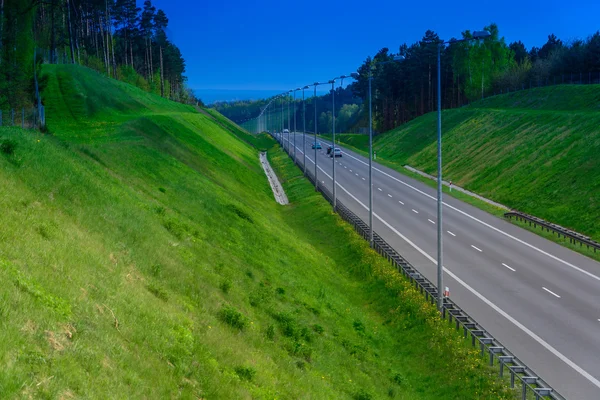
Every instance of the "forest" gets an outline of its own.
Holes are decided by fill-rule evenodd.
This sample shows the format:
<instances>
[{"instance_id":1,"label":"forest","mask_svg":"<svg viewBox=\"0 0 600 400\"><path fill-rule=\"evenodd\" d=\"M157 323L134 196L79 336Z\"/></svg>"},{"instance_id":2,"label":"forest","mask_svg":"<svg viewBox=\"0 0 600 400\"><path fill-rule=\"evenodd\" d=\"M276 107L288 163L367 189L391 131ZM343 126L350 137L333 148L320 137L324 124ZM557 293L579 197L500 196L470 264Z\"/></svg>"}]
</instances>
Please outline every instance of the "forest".
<instances>
[{"instance_id":1,"label":"forest","mask_svg":"<svg viewBox=\"0 0 600 400\"><path fill-rule=\"evenodd\" d=\"M186 86L185 61L178 47L169 40L166 33L169 21L165 12L153 6L151 0L145 0L142 8L137 7L136 0L0 0L0 110L32 106L37 101L36 86L44 85L40 76L41 64L77 64L86 66L110 77L133 84L142 89L176 101L194 103L198 100Z\"/></svg>"},{"instance_id":2,"label":"forest","mask_svg":"<svg viewBox=\"0 0 600 400\"><path fill-rule=\"evenodd\" d=\"M472 32L464 31L459 38L448 38L443 40L433 31L427 30L421 40L410 45L403 43L394 51L384 47L373 56L368 56L358 68L359 78L345 89L336 88L336 122L339 114L349 123L339 125L339 131L354 132L364 131L368 124L367 114L368 78L370 68L372 75L372 95L375 130L381 132L392 129L417 117L437 109L437 49L441 45L441 100L443 109L461 107L480 98L527 88L562 83L600 83L600 33L596 32L585 39L579 39L566 42L550 33L544 46L527 48L523 42L517 41L507 44L495 23L484 28L491 34L488 38L481 40L471 40ZM214 107L237 123L259 116L261 110L271 99L253 102L218 103ZM318 99L319 132L331 131L331 127L324 122L331 110L330 94ZM307 100L307 131L314 126L313 98ZM298 113L302 113L301 104L297 101ZM345 117L349 110L354 110L355 114ZM342 95L349 89L353 95ZM400 61L393 61L395 56L400 56Z\"/></svg>"}]
</instances>

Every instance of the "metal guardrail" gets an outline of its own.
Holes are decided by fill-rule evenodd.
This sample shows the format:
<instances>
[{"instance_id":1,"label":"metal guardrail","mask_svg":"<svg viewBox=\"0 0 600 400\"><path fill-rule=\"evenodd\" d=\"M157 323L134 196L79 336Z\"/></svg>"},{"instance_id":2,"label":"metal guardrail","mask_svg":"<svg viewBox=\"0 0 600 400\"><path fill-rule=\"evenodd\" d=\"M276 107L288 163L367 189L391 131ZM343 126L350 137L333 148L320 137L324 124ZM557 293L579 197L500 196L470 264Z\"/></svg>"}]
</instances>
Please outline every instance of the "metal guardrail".
<instances>
[{"instance_id":1,"label":"metal guardrail","mask_svg":"<svg viewBox=\"0 0 600 400\"><path fill-rule=\"evenodd\" d=\"M520 381L522 400L533 397L537 399L567 400L536 374L455 303L449 298L445 298L443 310L441 315L443 319L454 325L457 331L461 330L465 339L470 339L472 346L480 348L482 357L489 355L489 365L498 368L499 377L503 377L506 373L510 373L510 382L511 388L515 388ZM420 291L431 304L435 304L437 297L437 289L434 284L425 277L374 231L373 235L374 243L372 248L385 258ZM336 204L336 211L343 219L352 225L355 229L365 240L369 240L369 226L337 199ZM332 194L325 186L317 182L317 188L329 203L332 204ZM314 186L315 180L311 171L307 170L306 176ZM282 146L281 148L294 160L287 150ZM295 161L296 165L302 169L301 163ZM273 136L281 144L277 137Z\"/></svg>"},{"instance_id":2,"label":"metal guardrail","mask_svg":"<svg viewBox=\"0 0 600 400\"><path fill-rule=\"evenodd\" d=\"M542 230L547 229L547 230L557 234L559 238L562 236L569 239L570 243L574 244L578 243L582 246L585 245L589 248L593 248L595 252L600 249L600 243L593 240L589 237L576 232L546 221L540 218L516 211L511 211L504 214L504 218L510 219L514 217L517 221L527 222L534 227L540 226Z\"/></svg>"}]
</instances>

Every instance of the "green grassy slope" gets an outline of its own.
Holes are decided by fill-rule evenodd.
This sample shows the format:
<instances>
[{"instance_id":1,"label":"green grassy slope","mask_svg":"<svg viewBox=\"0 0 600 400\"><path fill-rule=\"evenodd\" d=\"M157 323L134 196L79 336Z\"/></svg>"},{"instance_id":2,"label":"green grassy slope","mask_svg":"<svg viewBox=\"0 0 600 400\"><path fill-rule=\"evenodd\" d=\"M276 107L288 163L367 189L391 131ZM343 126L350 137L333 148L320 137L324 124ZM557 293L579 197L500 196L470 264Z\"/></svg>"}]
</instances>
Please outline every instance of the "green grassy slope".
<instances>
[{"instance_id":1,"label":"green grassy slope","mask_svg":"<svg viewBox=\"0 0 600 400\"><path fill-rule=\"evenodd\" d=\"M522 91L490 98L460 109L443 111L443 141L444 177L468 189L506 205L590 235L600 239L600 225L596 224L600 216L600 160L597 156L600 150L600 85L556 86ZM376 137L374 147L379 158L396 164L399 170L407 164L434 175L437 169L436 146L437 113L430 113L394 130ZM350 143L364 149L367 145L355 141Z\"/></svg>"},{"instance_id":2,"label":"green grassy slope","mask_svg":"<svg viewBox=\"0 0 600 400\"><path fill-rule=\"evenodd\" d=\"M8 128L0 128L0 142L15 144L14 152L0 152L0 227L0 383L2 398L243 398L466 399L506 399L510 394L450 327L437 320L435 310L329 210L328 206L281 153L272 157L293 203L285 208L276 204L259 164L257 151L246 143L255 140L266 146L270 139L224 130L220 122L190 107L175 104L75 66L45 66L48 85L45 95L50 136Z\"/></svg>"}]
</instances>

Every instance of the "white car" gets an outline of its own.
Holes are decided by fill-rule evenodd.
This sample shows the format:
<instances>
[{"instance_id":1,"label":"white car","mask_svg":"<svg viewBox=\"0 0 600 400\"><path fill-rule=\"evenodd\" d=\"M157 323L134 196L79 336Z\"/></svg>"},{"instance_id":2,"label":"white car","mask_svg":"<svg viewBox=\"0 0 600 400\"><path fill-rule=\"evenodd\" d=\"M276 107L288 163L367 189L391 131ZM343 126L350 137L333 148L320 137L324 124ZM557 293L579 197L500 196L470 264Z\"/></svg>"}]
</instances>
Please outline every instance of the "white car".
<instances>
[{"instance_id":1,"label":"white car","mask_svg":"<svg viewBox=\"0 0 600 400\"><path fill-rule=\"evenodd\" d=\"M283 132L285 135L286 133L289 134L290 133L288 129L284 129Z\"/></svg>"}]
</instances>

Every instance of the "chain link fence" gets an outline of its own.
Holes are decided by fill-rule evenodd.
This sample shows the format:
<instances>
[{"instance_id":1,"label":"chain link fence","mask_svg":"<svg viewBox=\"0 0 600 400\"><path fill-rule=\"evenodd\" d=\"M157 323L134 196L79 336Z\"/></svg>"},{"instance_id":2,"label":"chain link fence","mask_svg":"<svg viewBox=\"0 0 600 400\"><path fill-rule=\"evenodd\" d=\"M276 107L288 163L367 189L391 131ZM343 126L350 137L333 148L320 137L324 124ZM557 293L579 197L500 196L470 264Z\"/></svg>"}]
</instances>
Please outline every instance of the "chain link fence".
<instances>
[{"instance_id":1,"label":"chain link fence","mask_svg":"<svg viewBox=\"0 0 600 400\"><path fill-rule=\"evenodd\" d=\"M45 108L42 104L40 107L24 107L20 109L12 109L4 110L0 109L0 127L19 127L23 129L43 129L45 126Z\"/></svg>"}]
</instances>

